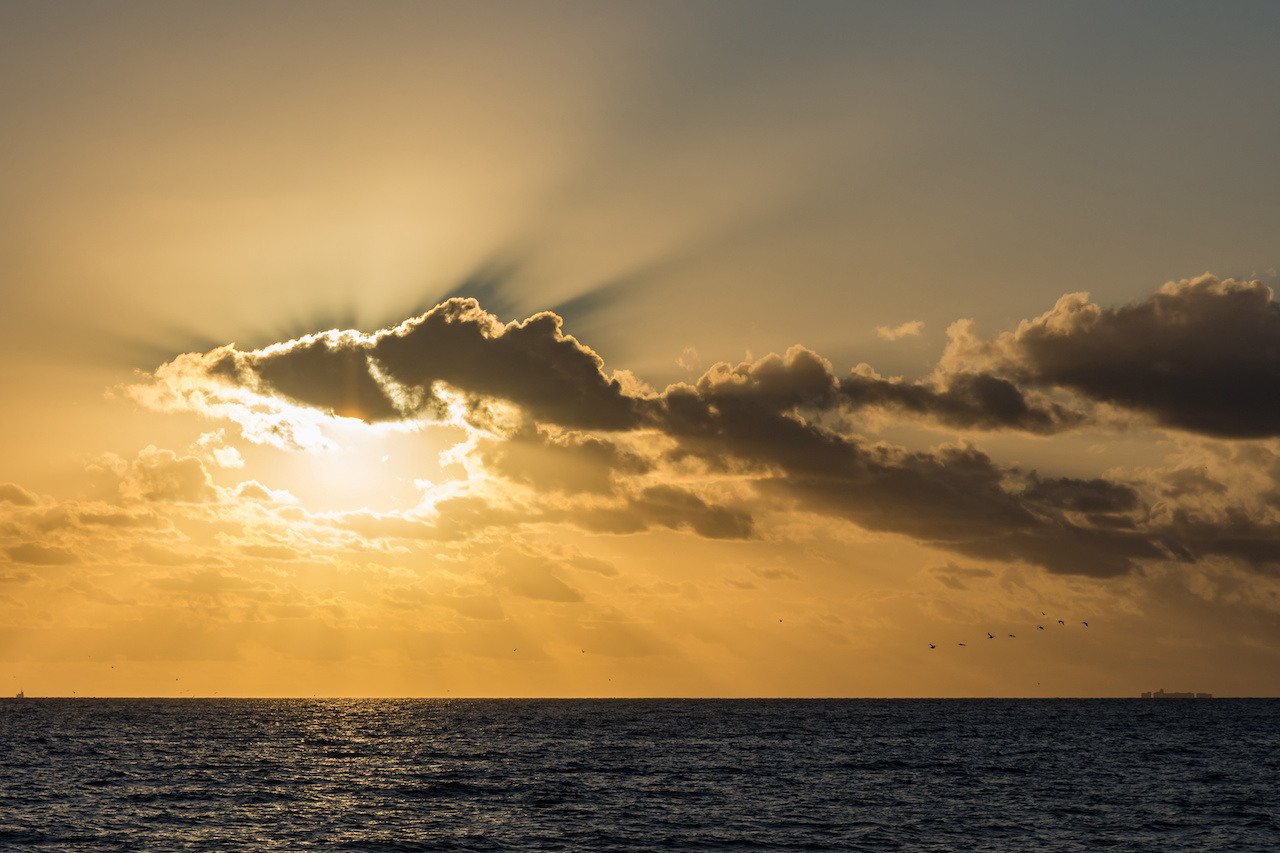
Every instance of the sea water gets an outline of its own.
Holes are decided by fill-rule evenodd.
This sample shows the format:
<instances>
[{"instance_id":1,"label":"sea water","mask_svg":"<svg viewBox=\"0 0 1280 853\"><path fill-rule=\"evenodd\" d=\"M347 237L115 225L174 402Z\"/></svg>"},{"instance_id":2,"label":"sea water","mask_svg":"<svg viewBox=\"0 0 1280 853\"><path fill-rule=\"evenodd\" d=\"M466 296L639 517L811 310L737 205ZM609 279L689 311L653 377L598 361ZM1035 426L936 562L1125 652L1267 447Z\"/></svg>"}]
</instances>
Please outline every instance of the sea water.
<instances>
[{"instance_id":1,"label":"sea water","mask_svg":"<svg viewBox=\"0 0 1280 853\"><path fill-rule=\"evenodd\" d=\"M1280 700L78 700L29 699L0 701L0 850L259 850L704 850L1243 851L1280 851Z\"/></svg>"}]
</instances>

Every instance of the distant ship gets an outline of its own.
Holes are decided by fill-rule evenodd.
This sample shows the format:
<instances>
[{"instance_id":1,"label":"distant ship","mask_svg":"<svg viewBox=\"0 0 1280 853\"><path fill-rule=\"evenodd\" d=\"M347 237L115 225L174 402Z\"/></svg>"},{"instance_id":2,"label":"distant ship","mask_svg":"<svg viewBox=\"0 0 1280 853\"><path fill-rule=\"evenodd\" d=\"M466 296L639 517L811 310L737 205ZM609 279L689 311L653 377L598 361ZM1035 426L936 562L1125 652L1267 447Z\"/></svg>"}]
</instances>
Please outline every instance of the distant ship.
<instances>
[{"instance_id":1,"label":"distant ship","mask_svg":"<svg viewBox=\"0 0 1280 853\"><path fill-rule=\"evenodd\" d=\"M1141 698L1148 699L1210 699L1214 697L1211 693L1201 692L1166 692L1162 689L1152 692L1145 692L1141 693Z\"/></svg>"}]
</instances>

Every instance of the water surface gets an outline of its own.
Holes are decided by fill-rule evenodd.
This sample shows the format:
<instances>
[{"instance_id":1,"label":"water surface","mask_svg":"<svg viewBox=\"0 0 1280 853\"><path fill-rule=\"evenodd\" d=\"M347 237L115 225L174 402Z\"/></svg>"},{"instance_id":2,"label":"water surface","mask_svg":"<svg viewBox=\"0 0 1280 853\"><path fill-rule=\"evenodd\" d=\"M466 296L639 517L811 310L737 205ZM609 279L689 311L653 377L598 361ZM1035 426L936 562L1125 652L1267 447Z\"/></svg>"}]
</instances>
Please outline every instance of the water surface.
<instances>
[{"instance_id":1,"label":"water surface","mask_svg":"<svg viewBox=\"0 0 1280 853\"><path fill-rule=\"evenodd\" d=\"M42 700L0 701L0 847L33 850L805 850L1279 851L1280 700Z\"/></svg>"}]
</instances>

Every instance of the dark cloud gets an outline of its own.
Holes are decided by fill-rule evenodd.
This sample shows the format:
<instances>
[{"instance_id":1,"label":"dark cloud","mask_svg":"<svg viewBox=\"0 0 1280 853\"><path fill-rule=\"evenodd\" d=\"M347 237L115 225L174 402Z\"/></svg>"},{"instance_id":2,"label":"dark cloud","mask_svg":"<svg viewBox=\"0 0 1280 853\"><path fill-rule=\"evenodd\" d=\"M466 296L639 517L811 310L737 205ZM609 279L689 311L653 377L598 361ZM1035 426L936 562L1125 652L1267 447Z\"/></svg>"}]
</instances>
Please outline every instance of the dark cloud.
<instances>
[{"instance_id":1,"label":"dark cloud","mask_svg":"<svg viewBox=\"0 0 1280 853\"><path fill-rule=\"evenodd\" d=\"M426 389L439 380L468 392L501 398L520 405L534 420L570 427L608 429L625 429L638 423L635 402L624 394L619 383L602 375L603 362L593 351L562 333L560 317L546 311L524 321L503 326L471 300L454 300L377 337L374 356L391 378L405 385Z\"/></svg>"},{"instance_id":2,"label":"dark cloud","mask_svg":"<svg viewBox=\"0 0 1280 853\"><path fill-rule=\"evenodd\" d=\"M881 377L864 364L843 378L836 378L826 360L806 348L795 346L783 356L772 354L753 363L715 365L694 386L698 394L733 406L735 400L750 398L751 405L777 412L793 410L800 414L815 414L838 409L884 408L957 428L984 430L1015 430L1048 435L1083 424L1084 415L1036 394L1028 394L1008 380L985 373L957 372L944 376L945 385Z\"/></svg>"},{"instance_id":3,"label":"dark cloud","mask_svg":"<svg viewBox=\"0 0 1280 853\"><path fill-rule=\"evenodd\" d=\"M292 341L285 349L246 354L230 351L211 368L215 374L233 377L242 382L254 377L287 398L346 417L355 417L369 422L402 418L402 413L373 375L362 337L351 333L327 333Z\"/></svg>"},{"instance_id":4,"label":"dark cloud","mask_svg":"<svg viewBox=\"0 0 1280 853\"><path fill-rule=\"evenodd\" d=\"M1042 478L1033 473L1028 486L1022 493L1023 499L1038 505L1069 511L1094 515L1108 513L1130 512L1139 509L1141 504L1139 492L1131 486L1098 478L1086 480L1071 478Z\"/></svg>"},{"instance_id":5,"label":"dark cloud","mask_svg":"<svg viewBox=\"0 0 1280 853\"><path fill-rule=\"evenodd\" d=\"M1235 506L1219 516L1209 516L1184 508L1175 509L1169 522L1162 526L1161 532L1167 540L1176 544L1184 560L1193 561L1213 557L1227 558L1244 564L1255 570L1271 574L1280 574L1280 522L1256 517Z\"/></svg>"},{"instance_id":6,"label":"dark cloud","mask_svg":"<svg viewBox=\"0 0 1280 853\"><path fill-rule=\"evenodd\" d=\"M1163 496L1174 499L1190 496L1209 495L1224 495L1229 491L1226 485L1210 476L1203 468L1179 468L1164 474L1161 478L1160 487Z\"/></svg>"},{"instance_id":7,"label":"dark cloud","mask_svg":"<svg viewBox=\"0 0 1280 853\"><path fill-rule=\"evenodd\" d=\"M505 325L471 299L452 298L420 316L372 335L333 331L246 353L227 348L203 358L208 374L247 389L283 395L306 405L374 420L404 417L442 406L437 382L466 395L472 422L497 422L486 401L505 400L519 411L503 420L502 436L481 437L475 447L488 471L549 496L523 506L463 493L436 503L431 518L349 516L342 524L370 536L458 539L498 526L566 522L594 531L626 534L664 526L710 538L751 538L764 508L795 506L976 558L1024 561L1058 573L1099 576L1121 575L1146 562L1220 556L1264 568L1274 563L1274 530L1260 519L1209 520L1163 507L1157 514L1138 486L1107 478L1053 478L1001 466L967 444L916 451L872 443L849 432L847 415L873 407L956 428L1048 434L1084 425L1085 415L1025 386L1073 391L1087 399L1148 412L1168 424L1234 437L1280 434L1280 321L1268 288L1206 277L1167 286L1147 301L1105 311L1078 294L993 342L978 340L960 323L934 378L923 382L881 378L866 366L838 378L826 360L802 347L739 365L717 364L695 382L643 394L603 375L601 358L562 330L559 316L546 312ZM140 494L177 500L209 485L198 461L150 449L155 464L134 463L124 475L138 480ZM1150 495L1177 504L1205 496L1217 481L1186 473L1144 485ZM734 475L757 495L723 505L694 484L699 474ZM662 465L677 466L692 479L681 486L660 482ZM634 431L626 440L600 433Z\"/></svg>"},{"instance_id":8,"label":"dark cloud","mask_svg":"<svg viewBox=\"0 0 1280 853\"><path fill-rule=\"evenodd\" d=\"M1085 419L1082 414L1052 401L1036 399L1008 380L985 373L958 372L946 377L947 386L940 389L929 384L882 378L865 369L854 372L839 381L839 391L852 407L876 406L895 409L901 412L934 419L944 425L964 429L992 430L1009 429L1041 434L1054 433L1082 425Z\"/></svg>"},{"instance_id":9,"label":"dark cloud","mask_svg":"<svg viewBox=\"0 0 1280 853\"><path fill-rule=\"evenodd\" d=\"M1280 435L1280 305L1273 301L1272 290L1259 282L1246 283L1207 276L1166 285L1150 298L1117 308L1102 308L1089 302L1086 294L1065 295L1052 310L991 342L976 341L962 327L954 338L946 360L983 365L1017 382L1069 389L1091 399L1143 412L1166 426L1227 438L1254 438Z\"/></svg>"},{"instance_id":10,"label":"dark cloud","mask_svg":"<svg viewBox=\"0 0 1280 853\"><path fill-rule=\"evenodd\" d=\"M674 529L687 528L706 538L725 539L737 539L748 538L752 535L752 517L744 510L711 504L691 492L674 486L661 485L647 488L638 496L631 500L629 509L651 523Z\"/></svg>"},{"instance_id":11,"label":"dark cloud","mask_svg":"<svg viewBox=\"0 0 1280 853\"><path fill-rule=\"evenodd\" d=\"M957 446L924 453L873 445L806 420L800 413L805 405L832 404L839 396L824 364L809 352L793 348L785 358L773 357L735 368L715 367L694 386L675 385L662 396L662 428L680 444L673 457L701 459L711 470L756 473L755 486L767 495L784 496L811 511L841 517L868 529L902 534L960 553L987 558L1024 560L1057 572L1103 576L1128 572L1140 560L1167 557L1167 551L1156 541L1141 534L1068 516L1066 510L1095 505L1102 512L1134 507L1124 486L1095 482L1032 480L1030 490L976 449Z\"/></svg>"},{"instance_id":12,"label":"dark cloud","mask_svg":"<svg viewBox=\"0 0 1280 853\"><path fill-rule=\"evenodd\" d=\"M396 327L370 335L349 331L330 331L246 353L227 347L208 369L210 374L241 386L273 392L310 407L372 421L395 419L443 405L432 389L440 381L465 393L509 400L537 421L574 428L624 429L637 424L637 403L624 393L619 383L602 375L603 361L590 349L562 333L560 317L547 311L505 326L472 299L453 298Z\"/></svg>"},{"instance_id":13,"label":"dark cloud","mask_svg":"<svg viewBox=\"0 0 1280 853\"><path fill-rule=\"evenodd\" d=\"M858 476L804 474L766 479L758 484L767 491L790 496L806 509L847 519L866 529L903 534L919 541L973 557L1031 562L1053 572L1104 577L1127 573L1141 560L1168 558L1168 550L1148 535L1096 525L1092 520L1075 520L1025 501L1021 492L1003 483L1003 473L984 455L971 449L948 449L933 453L906 453L890 456L850 444L845 455L857 459ZM854 467L852 460L844 462L846 469Z\"/></svg>"}]
</instances>

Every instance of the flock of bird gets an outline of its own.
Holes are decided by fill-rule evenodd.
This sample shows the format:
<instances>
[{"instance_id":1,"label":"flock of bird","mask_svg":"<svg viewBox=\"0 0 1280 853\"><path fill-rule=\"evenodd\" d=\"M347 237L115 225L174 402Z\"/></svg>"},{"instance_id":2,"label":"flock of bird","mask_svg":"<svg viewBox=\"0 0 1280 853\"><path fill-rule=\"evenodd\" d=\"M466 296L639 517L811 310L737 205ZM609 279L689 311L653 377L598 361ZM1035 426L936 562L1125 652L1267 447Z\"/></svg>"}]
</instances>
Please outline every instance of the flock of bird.
<instances>
[{"instance_id":1,"label":"flock of bird","mask_svg":"<svg viewBox=\"0 0 1280 853\"><path fill-rule=\"evenodd\" d=\"M989 632L986 632L986 639L996 639L996 636ZM1060 619L1056 621L1058 625L1066 625L1065 620ZM934 643L928 643L929 649L936 649L937 645ZM1083 620L1081 623L1085 628L1089 628L1089 622ZM1036 630L1046 630L1043 625L1037 625ZM1006 636L1009 638L1016 638L1015 634L1010 633ZM968 644L961 642L956 644L962 647ZM1040 615L1045 616L1048 615L1042 611Z\"/></svg>"}]
</instances>

